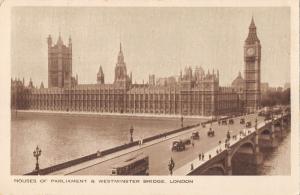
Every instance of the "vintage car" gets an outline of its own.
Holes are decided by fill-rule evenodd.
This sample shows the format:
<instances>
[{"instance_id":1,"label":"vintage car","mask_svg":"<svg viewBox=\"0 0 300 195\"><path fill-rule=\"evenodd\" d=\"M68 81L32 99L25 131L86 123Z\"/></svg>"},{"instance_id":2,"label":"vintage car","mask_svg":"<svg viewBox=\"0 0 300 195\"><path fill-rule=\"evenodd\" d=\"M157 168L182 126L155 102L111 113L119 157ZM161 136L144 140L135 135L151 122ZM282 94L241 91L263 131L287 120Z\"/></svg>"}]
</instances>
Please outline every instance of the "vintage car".
<instances>
[{"instance_id":1,"label":"vintage car","mask_svg":"<svg viewBox=\"0 0 300 195\"><path fill-rule=\"evenodd\" d=\"M172 151L181 151L185 150L185 145L182 140L178 140L180 141L173 141L172 146Z\"/></svg>"},{"instance_id":2,"label":"vintage car","mask_svg":"<svg viewBox=\"0 0 300 195\"><path fill-rule=\"evenodd\" d=\"M245 124L245 119L243 118L240 119L240 124Z\"/></svg>"},{"instance_id":3,"label":"vintage car","mask_svg":"<svg viewBox=\"0 0 300 195\"><path fill-rule=\"evenodd\" d=\"M229 119L229 124L234 124L234 120L233 119Z\"/></svg>"},{"instance_id":4,"label":"vintage car","mask_svg":"<svg viewBox=\"0 0 300 195\"><path fill-rule=\"evenodd\" d=\"M250 128L252 125L250 121L246 123L246 128Z\"/></svg>"},{"instance_id":5,"label":"vintage car","mask_svg":"<svg viewBox=\"0 0 300 195\"><path fill-rule=\"evenodd\" d=\"M213 131L211 127L207 133L207 134L209 137L213 137L214 135L214 129Z\"/></svg>"},{"instance_id":6,"label":"vintage car","mask_svg":"<svg viewBox=\"0 0 300 195\"><path fill-rule=\"evenodd\" d=\"M193 132L191 137L193 140L197 140L201 138L200 137L199 132Z\"/></svg>"},{"instance_id":7,"label":"vintage car","mask_svg":"<svg viewBox=\"0 0 300 195\"><path fill-rule=\"evenodd\" d=\"M265 112L264 111L260 111L259 113L258 111L258 116L265 116Z\"/></svg>"},{"instance_id":8,"label":"vintage car","mask_svg":"<svg viewBox=\"0 0 300 195\"><path fill-rule=\"evenodd\" d=\"M227 120L222 120L221 123L223 125L227 125Z\"/></svg>"},{"instance_id":9,"label":"vintage car","mask_svg":"<svg viewBox=\"0 0 300 195\"><path fill-rule=\"evenodd\" d=\"M265 117L264 121L265 119L265 121L270 120L271 120L271 114L266 114Z\"/></svg>"}]
</instances>

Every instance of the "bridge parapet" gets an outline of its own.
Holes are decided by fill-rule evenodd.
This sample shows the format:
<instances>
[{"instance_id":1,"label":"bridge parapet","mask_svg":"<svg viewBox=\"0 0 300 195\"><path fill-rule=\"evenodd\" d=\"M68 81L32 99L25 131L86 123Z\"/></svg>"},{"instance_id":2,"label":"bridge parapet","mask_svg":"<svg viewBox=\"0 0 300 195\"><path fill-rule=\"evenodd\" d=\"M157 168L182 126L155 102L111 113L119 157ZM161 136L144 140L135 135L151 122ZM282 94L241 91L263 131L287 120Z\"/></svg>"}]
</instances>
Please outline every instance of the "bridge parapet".
<instances>
[{"instance_id":1,"label":"bridge parapet","mask_svg":"<svg viewBox=\"0 0 300 195\"><path fill-rule=\"evenodd\" d=\"M268 120L264 122L266 122L266 125L259 129L259 142L260 148L274 148L278 146L280 140L282 140L286 135L288 129L288 123L287 123L289 116L288 112L287 114L276 115L272 120ZM285 125L284 125L285 123L287 124Z\"/></svg>"}]
</instances>

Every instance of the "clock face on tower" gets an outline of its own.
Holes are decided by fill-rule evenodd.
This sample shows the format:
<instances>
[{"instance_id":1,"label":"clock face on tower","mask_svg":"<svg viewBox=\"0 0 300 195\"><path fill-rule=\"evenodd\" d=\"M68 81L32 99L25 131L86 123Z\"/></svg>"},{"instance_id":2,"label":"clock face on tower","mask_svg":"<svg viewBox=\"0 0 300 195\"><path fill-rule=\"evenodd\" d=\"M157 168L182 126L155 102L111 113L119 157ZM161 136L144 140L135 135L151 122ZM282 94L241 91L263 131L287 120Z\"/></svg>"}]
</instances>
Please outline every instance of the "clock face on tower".
<instances>
[{"instance_id":1,"label":"clock face on tower","mask_svg":"<svg viewBox=\"0 0 300 195\"><path fill-rule=\"evenodd\" d=\"M254 48L248 48L246 52L247 56L253 56L255 52Z\"/></svg>"}]
</instances>

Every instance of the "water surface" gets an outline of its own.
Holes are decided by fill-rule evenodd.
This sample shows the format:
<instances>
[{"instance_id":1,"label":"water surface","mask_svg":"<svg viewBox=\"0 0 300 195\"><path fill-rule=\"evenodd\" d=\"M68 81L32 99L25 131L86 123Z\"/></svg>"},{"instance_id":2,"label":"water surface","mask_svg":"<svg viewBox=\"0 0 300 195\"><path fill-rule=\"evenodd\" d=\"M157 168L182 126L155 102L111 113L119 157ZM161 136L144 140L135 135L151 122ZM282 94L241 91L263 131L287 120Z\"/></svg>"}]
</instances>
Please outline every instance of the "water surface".
<instances>
[{"instance_id":1,"label":"water surface","mask_svg":"<svg viewBox=\"0 0 300 195\"><path fill-rule=\"evenodd\" d=\"M35 159L33 156L33 151L37 145L42 149L42 154L40 158L40 168L49 166L96 152L98 150L102 150L129 142L130 138L129 130L132 125L134 129L133 136L135 140L147 137L164 132L180 128L181 123L180 119L164 118L146 118L107 116L78 116L31 113L18 113L17 116L12 113L11 132L11 145L12 165L11 170L12 174L23 174L32 171L35 167ZM184 125L199 123L200 119L184 119Z\"/></svg>"}]
</instances>

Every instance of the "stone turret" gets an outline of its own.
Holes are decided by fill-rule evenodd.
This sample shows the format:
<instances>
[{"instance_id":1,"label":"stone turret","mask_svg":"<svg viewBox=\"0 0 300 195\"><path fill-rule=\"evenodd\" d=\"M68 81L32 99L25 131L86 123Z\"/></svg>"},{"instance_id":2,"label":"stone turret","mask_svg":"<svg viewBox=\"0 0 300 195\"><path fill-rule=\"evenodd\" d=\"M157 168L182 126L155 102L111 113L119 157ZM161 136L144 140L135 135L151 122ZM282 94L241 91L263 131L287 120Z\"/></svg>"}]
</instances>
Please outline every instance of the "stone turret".
<instances>
[{"instance_id":1,"label":"stone turret","mask_svg":"<svg viewBox=\"0 0 300 195\"><path fill-rule=\"evenodd\" d=\"M105 82L104 78L104 74L101 66L100 65L99 70L97 74L97 84L104 84Z\"/></svg>"},{"instance_id":2,"label":"stone turret","mask_svg":"<svg viewBox=\"0 0 300 195\"><path fill-rule=\"evenodd\" d=\"M33 83L31 77L28 85L28 88L32 89L33 87L34 89Z\"/></svg>"},{"instance_id":3,"label":"stone turret","mask_svg":"<svg viewBox=\"0 0 300 195\"><path fill-rule=\"evenodd\" d=\"M60 32L56 44L53 45L51 35L49 35L47 39L48 47L48 86L49 88L56 87L62 88L67 87L71 87L72 85L72 80L74 80L72 76L72 43L71 38L70 36L68 46L64 45L62 38Z\"/></svg>"},{"instance_id":4,"label":"stone turret","mask_svg":"<svg viewBox=\"0 0 300 195\"><path fill-rule=\"evenodd\" d=\"M43 82L41 82L40 89L44 89L44 85Z\"/></svg>"}]
</instances>

